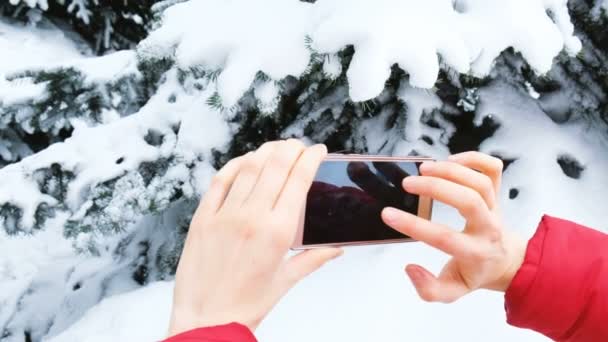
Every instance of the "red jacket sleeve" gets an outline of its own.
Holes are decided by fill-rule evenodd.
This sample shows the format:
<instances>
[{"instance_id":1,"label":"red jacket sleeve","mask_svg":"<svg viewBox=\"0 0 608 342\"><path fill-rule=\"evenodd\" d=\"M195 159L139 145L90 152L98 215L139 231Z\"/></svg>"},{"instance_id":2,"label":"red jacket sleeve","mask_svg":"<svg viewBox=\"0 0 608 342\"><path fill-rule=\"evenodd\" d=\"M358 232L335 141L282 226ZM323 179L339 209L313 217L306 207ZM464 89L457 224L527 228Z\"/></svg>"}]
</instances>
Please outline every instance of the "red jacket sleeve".
<instances>
[{"instance_id":1,"label":"red jacket sleeve","mask_svg":"<svg viewBox=\"0 0 608 342\"><path fill-rule=\"evenodd\" d=\"M533 238L529 241L524 262L512 281L505 294L505 306L508 323L515 326L535 330L557 341L569 341L585 342L608 341L608 235L565 220L544 216Z\"/></svg>"},{"instance_id":2,"label":"red jacket sleeve","mask_svg":"<svg viewBox=\"0 0 608 342\"><path fill-rule=\"evenodd\" d=\"M256 338L246 326L236 323L231 323L229 324L195 329L176 335L165 340L162 342L257 342Z\"/></svg>"}]
</instances>

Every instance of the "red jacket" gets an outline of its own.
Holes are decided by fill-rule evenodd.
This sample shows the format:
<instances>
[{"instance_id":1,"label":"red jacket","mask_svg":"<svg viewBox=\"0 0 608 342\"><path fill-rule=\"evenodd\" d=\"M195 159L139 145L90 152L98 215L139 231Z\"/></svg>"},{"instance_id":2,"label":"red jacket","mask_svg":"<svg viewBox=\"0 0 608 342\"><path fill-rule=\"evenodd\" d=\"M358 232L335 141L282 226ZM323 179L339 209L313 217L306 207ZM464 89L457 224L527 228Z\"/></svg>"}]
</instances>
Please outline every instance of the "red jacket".
<instances>
[{"instance_id":1,"label":"red jacket","mask_svg":"<svg viewBox=\"0 0 608 342\"><path fill-rule=\"evenodd\" d=\"M515 326L535 330L557 341L570 342L591 342L608 341L608 235L564 220L544 215L533 238L529 241L524 262L512 281L505 295L505 306L508 323ZM226 325L195 329L167 339L165 342L256 342L254 335L243 325L233 323Z\"/></svg>"}]
</instances>

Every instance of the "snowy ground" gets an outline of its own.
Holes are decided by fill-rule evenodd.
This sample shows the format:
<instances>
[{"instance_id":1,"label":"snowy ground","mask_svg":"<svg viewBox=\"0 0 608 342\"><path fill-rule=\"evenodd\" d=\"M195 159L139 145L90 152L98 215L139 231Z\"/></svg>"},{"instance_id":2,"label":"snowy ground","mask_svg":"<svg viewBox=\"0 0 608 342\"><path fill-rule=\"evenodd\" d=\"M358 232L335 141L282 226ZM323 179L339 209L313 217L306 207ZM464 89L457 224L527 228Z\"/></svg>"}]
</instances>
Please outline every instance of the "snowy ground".
<instances>
[{"instance_id":1,"label":"snowy ground","mask_svg":"<svg viewBox=\"0 0 608 342\"><path fill-rule=\"evenodd\" d=\"M36 235L9 236L0 228L0 340L23 341L23 337L3 333L3 328L26 332L31 326L49 328L43 332L29 338L57 342L84 341L149 341L164 338L170 309L172 285L170 279L140 287L130 273L131 259L116 258L111 252L121 239L135 232L127 249L136 256L144 235L154 243L146 248L158 248L167 235L164 226L177 226L181 203L157 217L146 216L124 232L105 241L99 256L77 253L71 241L64 239L62 225L66 218L60 215ZM349 248L344 255L298 285L281 302L256 332L261 342L328 341L547 341L542 335L509 327L505 322L502 295L481 290L451 305L431 304L420 301L402 269L406 263L419 263L437 272L448 257L419 243L408 244ZM494 136L484 141L480 150L517 160L506 169L501 197L508 227L529 238L543 213L567 218L608 232L604 209L608 192L608 144L607 137L582 121L559 125L550 120L530 93L518 91L506 82L497 81L479 90L482 100L475 113L478 121L491 114L502 124ZM249 86L258 67L278 78L306 67L307 50L300 45L288 45L303 37L311 24L297 15L305 4L283 4L284 22L267 13L263 30L267 36L249 36L230 23L234 30L222 38L201 37L200 32L222 25L222 14L234 12L234 2L218 5L215 13L202 11L211 22L192 16L179 16L204 5L193 3L175 10L166 28L150 38L147 53L175 54L183 67L198 63L225 68L216 85L227 105L232 105ZM480 11L472 13L467 21L446 11L447 2L433 1L411 14L412 19L423 17L425 12L443 13L434 18L438 31L427 32L435 41L414 40L408 44L436 57L436 49L454 69L464 71L474 59L472 71L484 73L500 50L516 43L537 69L547 70L554 55L563 48L574 53L578 43L563 16L563 1L504 1L504 8L484 7L482 0L467 2ZM180 94L176 103L166 104L172 92L170 80L140 112L111 126L77 130L71 142L23 162L20 167L42 164L62 153L83 164L90 178L108 178L127 169L136 159L155 158L157 151L137 146L147 127L161 127L182 120L178 146L185 157L224 144L230 135L222 116L205 106L206 95ZM424 68L413 72L421 55L410 55L407 50L391 50L398 36L385 36L383 30L341 37L340 32L360 32L362 20L343 21L334 12L345 1L329 1L318 12L305 14L329 24L316 27L318 49L331 54L345 42L362 45L354 67L348 74L351 94L363 100L378 95L386 78L385 71L396 55L422 85L433 85L440 61L425 59ZM82 57L81 49L56 30L24 29L0 20L0 101L18 97L3 77L6 72ZM439 103L431 92L403 86L399 95L410 108L406 130L393 137L398 140L394 154L406 154L414 148L442 159L449 151L439 138L441 131L415 125L423 109L434 108ZM501 32L477 36L463 35L475 25L484 25L490 12L517 11L525 7L532 8L516 28L506 19L492 26ZM363 125L369 147L385 139L384 122L372 118ZM463 221L454 210L436 203L433 219L458 228ZM271 57L257 55L255 45L243 43L244 38L262 38L270 36L285 42L263 51ZM575 160L584 167L579 180L566 176L557 160L563 158ZM8 177L17 173L4 170L0 190L18 197L28 194ZM349 18L368 15L364 1L349 9ZM559 25L555 26L545 16L543 3L555 10ZM417 138L424 132L439 143L430 148ZM132 66L129 53L118 55L118 65ZM396 22L390 31L411 30L406 21ZM201 182L210 177L206 161L199 171ZM455 20L460 23L455 32L448 33L446 24ZM382 18L388 15L381 5L373 18ZM104 149L98 151L83 142L93 140ZM275 30L291 21L296 30ZM193 127L206 126L207 132L202 138ZM285 64L267 63L281 54ZM270 93L268 103L276 94L276 89L255 89ZM117 152L128 161L116 167ZM166 51L157 51L159 41L171 47ZM373 60L378 50L385 54L386 60ZM205 120L191 108L205 108ZM457 35L453 40L439 40L449 34ZM500 36L503 40L487 41L489 36ZM243 50L228 51L241 43ZM175 115L161 118L164 110ZM387 8L397 3L385 0ZM400 10L407 12L408 0ZM515 188L518 197L509 198ZM205 47L214 53L205 55ZM18 298L26 290L32 293ZM256 44L270 44L265 39ZM367 45L372 41L384 44Z\"/></svg>"}]
</instances>

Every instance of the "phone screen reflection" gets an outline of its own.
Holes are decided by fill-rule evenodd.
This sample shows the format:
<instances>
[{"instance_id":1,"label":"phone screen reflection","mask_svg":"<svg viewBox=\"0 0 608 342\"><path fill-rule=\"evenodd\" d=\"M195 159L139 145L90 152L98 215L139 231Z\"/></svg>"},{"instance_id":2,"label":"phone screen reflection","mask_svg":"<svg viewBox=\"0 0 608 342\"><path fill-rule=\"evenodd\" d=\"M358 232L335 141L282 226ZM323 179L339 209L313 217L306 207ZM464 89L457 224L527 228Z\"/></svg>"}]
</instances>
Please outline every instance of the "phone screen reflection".
<instances>
[{"instance_id":1,"label":"phone screen reflection","mask_svg":"<svg viewBox=\"0 0 608 342\"><path fill-rule=\"evenodd\" d=\"M380 215L382 208L389 206L409 212L416 215L418 211L419 200L417 195L407 193L401 186L402 179L410 175L418 175L419 162L327 161L321 164L307 197L303 239L303 245L331 243L402 239L407 237L384 224Z\"/></svg>"}]
</instances>

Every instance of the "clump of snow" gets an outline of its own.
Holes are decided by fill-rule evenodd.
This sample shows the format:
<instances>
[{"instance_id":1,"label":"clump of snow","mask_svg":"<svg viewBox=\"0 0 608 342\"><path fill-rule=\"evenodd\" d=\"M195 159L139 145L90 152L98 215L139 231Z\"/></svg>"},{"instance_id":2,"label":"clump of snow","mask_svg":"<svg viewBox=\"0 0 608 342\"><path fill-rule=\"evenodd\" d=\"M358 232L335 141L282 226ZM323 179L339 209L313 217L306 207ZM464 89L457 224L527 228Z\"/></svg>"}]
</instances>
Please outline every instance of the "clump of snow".
<instances>
[{"instance_id":1,"label":"clump of snow","mask_svg":"<svg viewBox=\"0 0 608 342\"><path fill-rule=\"evenodd\" d=\"M529 82L526 81L525 84L527 90L529 94L532 98L537 99L541 96L540 95Z\"/></svg>"},{"instance_id":2,"label":"clump of snow","mask_svg":"<svg viewBox=\"0 0 608 342\"><path fill-rule=\"evenodd\" d=\"M31 78L21 78L12 82L8 81L3 77L0 77L0 103L4 106L10 106L15 104L22 103L30 99L36 98L40 98L46 95L46 82L36 83L35 84Z\"/></svg>"},{"instance_id":3,"label":"clump of snow","mask_svg":"<svg viewBox=\"0 0 608 342\"><path fill-rule=\"evenodd\" d=\"M48 8L48 0L9 0L10 4L15 6L21 4L19 3L23 3L31 8L39 7L39 8L43 10L47 10Z\"/></svg>"},{"instance_id":4,"label":"clump of snow","mask_svg":"<svg viewBox=\"0 0 608 342\"><path fill-rule=\"evenodd\" d=\"M4 19L0 18L0 58L0 80L8 71L25 70L36 66L43 67L51 63L59 63L62 61L78 58L82 56L77 46L64 33L57 29L32 27L19 25L12 25Z\"/></svg>"},{"instance_id":5,"label":"clump of snow","mask_svg":"<svg viewBox=\"0 0 608 342\"><path fill-rule=\"evenodd\" d=\"M217 80L217 88L222 97L224 106L229 107L233 106L250 86L257 72L261 70L273 79L278 80L290 75L299 75L304 72L309 60L309 52L304 43L306 34L310 31L310 21L312 6L307 3L291 0L241 1L205 0L203 1L191 1L175 5L166 10L163 25L142 43L139 49L142 56L174 55L179 66L185 69L197 66L201 66L209 70L222 70ZM166 47L176 46L175 51L167 51ZM218 34L200 34L215 32Z\"/></svg>"},{"instance_id":6,"label":"clump of snow","mask_svg":"<svg viewBox=\"0 0 608 342\"><path fill-rule=\"evenodd\" d=\"M595 1L593 8L591 9L591 13L593 17L598 18L602 15L603 15L608 17L608 0L597 0L599 1Z\"/></svg>"},{"instance_id":7,"label":"clump of snow","mask_svg":"<svg viewBox=\"0 0 608 342\"><path fill-rule=\"evenodd\" d=\"M333 54L349 45L355 46L355 54L347 72L350 98L355 101L364 101L375 97L381 92L390 73L390 67L396 63L409 74L409 82L413 87L431 88L437 80L439 69L439 57L450 67L459 72L483 76L489 73L494 61L503 50L512 47L521 54L538 73L546 73L550 68L554 58L564 47L569 54L576 54L581 48L581 42L574 35L565 0L458 0L456 8L452 0L407 1L387 0L375 1L325 0L311 4L293 0L254 1L248 0L235 1L203 0L178 4L166 10L163 25L141 44L140 55L144 58L175 57L180 68L202 67L209 70L221 70L216 85L225 107L232 107L250 86L257 72L262 71L277 81L288 75L299 76L305 71L311 52L306 49L306 37L312 38L312 48L319 54ZM335 65L328 65L328 72L335 72ZM201 32L221 32L221 34L201 34Z\"/></svg>"},{"instance_id":8,"label":"clump of snow","mask_svg":"<svg viewBox=\"0 0 608 342\"><path fill-rule=\"evenodd\" d=\"M84 74L87 82L96 83L109 82L115 80L120 77L126 75L139 75L139 71L137 68L137 59L134 51L130 50L125 50L109 54L104 56L87 58L80 58L76 60L67 62L67 64Z\"/></svg>"},{"instance_id":9,"label":"clump of snow","mask_svg":"<svg viewBox=\"0 0 608 342\"><path fill-rule=\"evenodd\" d=\"M327 55L327 57L323 64L323 70L324 74L328 76L330 79L334 79L338 77L339 77L342 72L342 65L341 65L339 57L336 55Z\"/></svg>"},{"instance_id":10,"label":"clump of snow","mask_svg":"<svg viewBox=\"0 0 608 342\"><path fill-rule=\"evenodd\" d=\"M402 86L398 94L399 98L403 100L407 107L407 112L404 135L403 136L404 140L409 141L414 141L424 134L432 136L439 140L440 130L432 128L426 125L422 125L421 118L425 112L429 112L435 109L440 109L442 105L441 100L434 93L424 89L414 88L406 84Z\"/></svg>"},{"instance_id":11,"label":"clump of snow","mask_svg":"<svg viewBox=\"0 0 608 342\"><path fill-rule=\"evenodd\" d=\"M254 94L257 99L259 103L258 107L262 113L267 114L273 113L276 109L279 103L280 98L279 95L280 89L274 81L268 81L264 82L259 82L254 85Z\"/></svg>"}]
</instances>

